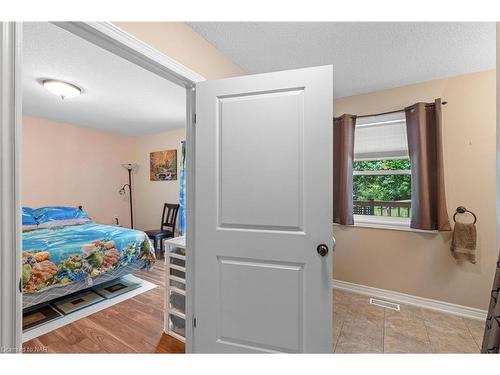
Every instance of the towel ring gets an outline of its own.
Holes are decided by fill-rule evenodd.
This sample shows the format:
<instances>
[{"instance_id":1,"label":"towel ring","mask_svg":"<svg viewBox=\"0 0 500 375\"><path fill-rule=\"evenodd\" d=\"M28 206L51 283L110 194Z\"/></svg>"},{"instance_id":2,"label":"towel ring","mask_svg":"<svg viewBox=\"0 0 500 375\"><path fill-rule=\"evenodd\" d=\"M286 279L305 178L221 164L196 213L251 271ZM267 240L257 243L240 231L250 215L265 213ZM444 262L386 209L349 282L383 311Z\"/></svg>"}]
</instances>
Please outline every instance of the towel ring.
<instances>
[{"instance_id":1,"label":"towel ring","mask_svg":"<svg viewBox=\"0 0 500 375\"><path fill-rule=\"evenodd\" d=\"M477 221L477 218L475 214L471 211L470 211L465 208L466 207L460 206L459 207L458 206L454 215L453 214L453 219L456 224L456 215L459 214L469 213L470 214L474 217L474 221L473 223L474 225Z\"/></svg>"}]
</instances>

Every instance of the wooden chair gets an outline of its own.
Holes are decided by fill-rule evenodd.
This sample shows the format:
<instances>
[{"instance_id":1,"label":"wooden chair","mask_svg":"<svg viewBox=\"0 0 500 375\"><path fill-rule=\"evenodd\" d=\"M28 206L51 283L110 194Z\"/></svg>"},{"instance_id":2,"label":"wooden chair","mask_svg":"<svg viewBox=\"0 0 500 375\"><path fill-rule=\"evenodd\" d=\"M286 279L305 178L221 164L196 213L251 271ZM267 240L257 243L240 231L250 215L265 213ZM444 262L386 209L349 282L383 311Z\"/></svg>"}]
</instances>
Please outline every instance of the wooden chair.
<instances>
[{"instance_id":1,"label":"wooden chair","mask_svg":"<svg viewBox=\"0 0 500 375\"><path fill-rule=\"evenodd\" d=\"M162 255L164 251L163 246L163 239L168 238L173 238L176 226L176 222L179 208L179 204L173 204L165 203L163 209L160 230L149 230L145 232L152 241L153 239L155 251L160 243L160 251Z\"/></svg>"}]
</instances>

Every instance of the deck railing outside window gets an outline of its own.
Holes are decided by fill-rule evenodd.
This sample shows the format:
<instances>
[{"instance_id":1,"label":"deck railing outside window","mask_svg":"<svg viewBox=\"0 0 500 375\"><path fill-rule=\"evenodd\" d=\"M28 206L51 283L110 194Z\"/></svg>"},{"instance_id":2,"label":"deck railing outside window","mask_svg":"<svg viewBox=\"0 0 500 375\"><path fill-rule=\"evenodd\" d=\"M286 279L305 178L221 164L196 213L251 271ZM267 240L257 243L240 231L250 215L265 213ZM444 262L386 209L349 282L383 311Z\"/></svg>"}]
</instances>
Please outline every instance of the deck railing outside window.
<instances>
[{"instance_id":1,"label":"deck railing outside window","mask_svg":"<svg viewBox=\"0 0 500 375\"><path fill-rule=\"evenodd\" d=\"M384 216L394 217L409 218L410 216L411 201L407 200L403 201L386 201L364 200L353 200L353 213L359 215Z\"/></svg>"}]
</instances>

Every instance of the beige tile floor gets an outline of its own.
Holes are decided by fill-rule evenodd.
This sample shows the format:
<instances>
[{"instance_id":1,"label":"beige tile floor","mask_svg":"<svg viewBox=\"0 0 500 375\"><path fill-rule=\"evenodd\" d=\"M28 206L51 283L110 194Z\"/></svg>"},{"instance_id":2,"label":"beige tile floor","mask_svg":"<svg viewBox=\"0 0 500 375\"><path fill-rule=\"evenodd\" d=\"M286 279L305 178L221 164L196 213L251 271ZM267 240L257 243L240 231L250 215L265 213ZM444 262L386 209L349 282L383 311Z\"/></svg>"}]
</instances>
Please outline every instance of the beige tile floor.
<instances>
[{"instance_id":1,"label":"beige tile floor","mask_svg":"<svg viewBox=\"0 0 500 375\"><path fill-rule=\"evenodd\" d=\"M376 306L369 304L369 296L351 293L334 288L333 311L333 340L335 353L479 353L483 334L484 322L407 305L401 305L400 311Z\"/></svg>"}]
</instances>

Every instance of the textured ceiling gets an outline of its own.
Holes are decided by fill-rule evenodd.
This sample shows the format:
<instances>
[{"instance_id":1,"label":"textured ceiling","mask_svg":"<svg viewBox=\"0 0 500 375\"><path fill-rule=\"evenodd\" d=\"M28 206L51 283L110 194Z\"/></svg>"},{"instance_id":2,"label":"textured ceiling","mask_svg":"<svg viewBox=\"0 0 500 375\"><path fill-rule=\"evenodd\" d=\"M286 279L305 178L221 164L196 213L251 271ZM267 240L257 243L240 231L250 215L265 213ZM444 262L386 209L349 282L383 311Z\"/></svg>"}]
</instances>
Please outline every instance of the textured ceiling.
<instances>
[{"instance_id":1,"label":"textured ceiling","mask_svg":"<svg viewBox=\"0 0 500 375\"><path fill-rule=\"evenodd\" d=\"M418 82L495 68L495 23L416 23L324 22L311 23L299 22L286 23L274 22L191 22L190 26L249 74L320 65L334 64L334 95L338 97L358 94L400 86Z\"/></svg>"},{"instance_id":2,"label":"textured ceiling","mask_svg":"<svg viewBox=\"0 0 500 375\"><path fill-rule=\"evenodd\" d=\"M23 50L23 113L56 121L131 135L149 134L185 126L185 89L178 86L60 28L46 22L24 23ZM45 90L39 81L47 78L64 80L75 84L83 89L83 94L75 98L62 100Z\"/></svg>"}]
</instances>

